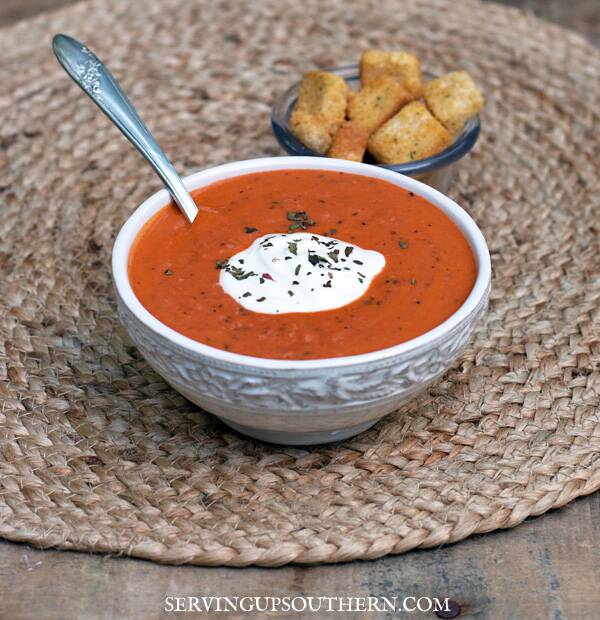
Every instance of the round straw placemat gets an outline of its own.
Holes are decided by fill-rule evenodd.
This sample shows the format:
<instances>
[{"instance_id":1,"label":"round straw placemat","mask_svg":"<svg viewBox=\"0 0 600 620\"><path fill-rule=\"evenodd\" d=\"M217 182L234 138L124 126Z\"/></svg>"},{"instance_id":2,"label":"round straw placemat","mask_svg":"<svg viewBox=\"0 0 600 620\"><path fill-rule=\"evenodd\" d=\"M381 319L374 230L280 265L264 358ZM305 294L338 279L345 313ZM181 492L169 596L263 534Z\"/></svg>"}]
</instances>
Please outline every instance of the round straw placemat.
<instances>
[{"instance_id":1,"label":"round straw placemat","mask_svg":"<svg viewBox=\"0 0 600 620\"><path fill-rule=\"evenodd\" d=\"M475 533L510 527L600 488L600 240L599 132L600 54L576 35L515 10L472 1L263 0L251 3L175 0L99 1L74 6L2 31L0 165L0 536L36 545L120 553L166 562L214 565L281 565L289 562L320 563L369 558L457 541ZM137 204L160 187L151 170L68 79L50 55L51 34L61 31L85 41L109 64L170 156L184 173L227 161L280 153L269 129L271 101L305 70L355 62L366 47L414 49L432 74L463 67L472 73L486 95L482 137L475 151L463 162L451 193L479 222L490 244L494 274L491 306L475 337L451 370L428 393L351 441L303 449L260 444L235 433L173 392L144 362L118 322L109 271L110 249L118 229Z\"/></svg>"}]
</instances>

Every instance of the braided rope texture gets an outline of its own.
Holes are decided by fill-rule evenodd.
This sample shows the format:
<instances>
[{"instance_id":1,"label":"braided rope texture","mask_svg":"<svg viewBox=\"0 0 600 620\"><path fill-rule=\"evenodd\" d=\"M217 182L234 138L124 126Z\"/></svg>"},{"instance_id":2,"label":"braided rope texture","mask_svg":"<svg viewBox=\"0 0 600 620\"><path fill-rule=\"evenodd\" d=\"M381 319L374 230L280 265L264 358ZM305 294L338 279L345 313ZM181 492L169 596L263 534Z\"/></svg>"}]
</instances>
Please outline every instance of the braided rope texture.
<instances>
[{"instance_id":1,"label":"braided rope texture","mask_svg":"<svg viewBox=\"0 0 600 620\"><path fill-rule=\"evenodd\" d=\"M37 545L128 554L162 562L236 566L334 562L372 558L457 541L470 535L512 526L600 488L600 186L597 173L600 156L600 54L578 36L517 11L470 0L330 0L260 0L256 2L160 0L97 0L24 22L1 32L0 96L0 536ZM109 271L110 249L118 229L136 205L160 187L151 170L64 75L50 53L50 37L62 31L85 41L107 62L179 169L185 173L233 160L281 154L270 132L269 115L273 99L305 70L355 62L366 47L415 49L427 70L437 74L460 67L470 71L486 95L482 137L474 152L461 165L451 193L477 220L489 241L495 273L489 313L451 371L425 395L357 437L341 443L304 449L264 445L238 435L176 394L143 361L118 322Z\"/></svg>"}]
</instances>

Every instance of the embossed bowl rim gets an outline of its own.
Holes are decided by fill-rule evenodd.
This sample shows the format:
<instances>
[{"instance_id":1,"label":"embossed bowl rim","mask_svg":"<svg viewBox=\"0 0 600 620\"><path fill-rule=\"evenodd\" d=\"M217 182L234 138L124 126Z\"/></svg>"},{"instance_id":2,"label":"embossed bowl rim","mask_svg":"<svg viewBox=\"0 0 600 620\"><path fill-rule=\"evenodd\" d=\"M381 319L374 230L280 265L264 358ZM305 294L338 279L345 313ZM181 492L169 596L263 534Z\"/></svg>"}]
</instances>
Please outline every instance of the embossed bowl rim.
<instances>
[{"instance_id":1,"label":"embossed bowl rim","mask_svg":"<svg viewBox=\"0 0 600 620\"><path fill-rule=\"evenodd\" d=\"M351 173L385 180L423 197L446 213L456 224L469 242L477 261L477 276L472 291L460 308L445 321L431 330L413 339L391 347L357 355L309 360L283 360L257 357L229 352L206 345L182 335L158 320L140 303L133 291L128 278L128 261L130 249L138 233L151 216L169 203L171 199L166 189L160 190L142 203L124 223L113 246L112 259L113 280L118 294L125 305L147 328L186 350L223 362L252 367L275 370L298 369L323 369L371 363L429 348L469 317L478 307L486 295L491 279L491 266L488 248L483 235L474 221L458 204L437 190L417 180L390 170L362 163L318 157L287 156L283 157L261 158L234 162L203 170L186 177L184 182L188 190L194 190L224 179L255 172L308 169L329 170Z\"/></svg>"}]
</instances>

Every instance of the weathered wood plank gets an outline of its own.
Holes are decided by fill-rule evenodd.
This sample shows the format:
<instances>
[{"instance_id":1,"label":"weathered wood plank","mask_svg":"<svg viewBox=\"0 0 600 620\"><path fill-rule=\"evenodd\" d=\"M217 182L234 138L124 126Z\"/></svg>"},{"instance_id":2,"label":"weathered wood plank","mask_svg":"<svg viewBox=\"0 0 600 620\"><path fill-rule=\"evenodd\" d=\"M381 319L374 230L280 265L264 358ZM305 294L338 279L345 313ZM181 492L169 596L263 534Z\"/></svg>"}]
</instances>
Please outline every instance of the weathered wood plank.
<instances>
[{"instance_id":1,"label":"weathered wood plank","mask_svg":"<svg viewBox=\"0 0 600 620\"><path fill-rule=\"evenodd\" d=\"M583 619L596 617L600 598L597 584L600 573L597 565L598 543L600 536L600 494L575 501L563 509L526 522L515 529L477 537L452 546L368 562L355 562L336 566L232 569L163 566L144 561L71 552L34 550L24 545L0 542L0 617L15 620L69 618L108 620L117 617L152 619L164 617L164 596L221 595L225 596L305 594L315 596L415 596L424 595L455 598L464 608L460 617L496 620L522 618ZM382 618L381 614L365 613L348 614L352 618ZM221 616L202 614L207 618Z\"/></svg>"}]
</instances>

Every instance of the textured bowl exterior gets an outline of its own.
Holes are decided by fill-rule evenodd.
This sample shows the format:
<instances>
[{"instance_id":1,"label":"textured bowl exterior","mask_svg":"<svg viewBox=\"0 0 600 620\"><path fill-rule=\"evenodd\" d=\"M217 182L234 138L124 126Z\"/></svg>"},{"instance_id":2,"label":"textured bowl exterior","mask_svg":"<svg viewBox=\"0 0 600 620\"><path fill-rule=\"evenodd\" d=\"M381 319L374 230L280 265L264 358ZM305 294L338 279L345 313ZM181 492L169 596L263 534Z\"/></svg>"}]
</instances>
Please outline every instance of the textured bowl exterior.
<instances>
[{"instance_id":1,"label":"textured bowl exterior","mask_svg":"<svg viewBox=\"0 0 600 620\"><path fill-rule=\"evenodd\" d=\"M470 337L477 322L484 312L488 297L487 293L479 305L463 322L432 343L409 353L395 355L382 360L328 368L296 369L267 369L249 365L234 364L182 348L165 337L150 330L119 299L119 315L130 336L150 365L173 387L193 402L227 422L256 429L298 434L335 431L376 421L417 395L448 369Z\"/></svg>"},{"instance_id":2,"label":"textured bowl exterior","mask_svg":"<svg viewBox=\"0 0 600 620\"><path fill-rule=\"evenodd\" d=\"M487 304L490 287L488 247L475 247L479 270L476 295L467 308L457 311L458 320L449 320L423 337L386 350L358 356L293 362L281 360L269 360L227 353L189 340L152 318L131 295L123 271L131 242L141 225L169 199L165 192L163 197L153 197L155 204L149 206L144 203L132 217L139 218L125 241L118 239L113 250L113 273L120 317L128 333L150 365L173 387L190 400L239 430L258 438L281 443L298 444L319 443L344 438L362 430L417 395L448 369L470 337ZM254 161L263 170L273 169L268 162L277 161L276 168L282 168L282 160L289 160L288 169L300 168L303 159L307 167L317 160L316 167L360 172L366 167L369 176L402 178L407 182L395 181L413 191L426 186L411 179L362 164L350 164L316 158L275 158L239 163L244 170ZM198 187L197 179L212 172L206 171L185 180L189 187ZM464 214L480 236L475 224ZM235 163L233 167L231 177L236 175Z\"/></svg>"}]
</instances>

